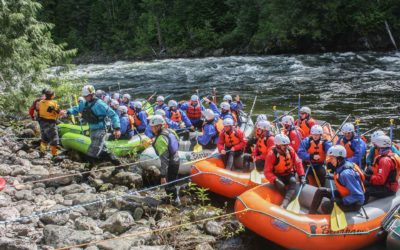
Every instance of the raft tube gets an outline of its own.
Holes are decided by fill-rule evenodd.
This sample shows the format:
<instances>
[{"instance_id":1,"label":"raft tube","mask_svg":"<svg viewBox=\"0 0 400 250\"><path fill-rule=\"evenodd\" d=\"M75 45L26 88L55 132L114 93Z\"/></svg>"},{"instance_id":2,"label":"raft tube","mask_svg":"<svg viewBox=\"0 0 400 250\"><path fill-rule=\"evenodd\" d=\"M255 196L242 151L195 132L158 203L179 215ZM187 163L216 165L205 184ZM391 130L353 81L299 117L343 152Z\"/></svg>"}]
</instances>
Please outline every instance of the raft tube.
<instances>
[{"instance_id":1,"label":"raft tube","mask_svg":"<svg viewBox=\"0 0 400 250\"><path fill-rule=\"evenodd\" d=\"M111 152L117 156L131 156L135 154L144 150L145 148L143 145L145 141L151 142L147 136L143 135L140 136L136 135L129 140L120 140L106 141L106 146ZM69 133L64 134L61 139L61 143L63 147L70 150L74 150L84 154L87 154L88 149L91 142L90 138L84 135L73 133L67 132Z\"/></svg>"},{"instance_id":2,"label":"raft tube","mask_svg":"<svg viewBox=\"0 0 400 250\"><path fill-rule=\"evenodd\" d=\"M0 178L0 191L3 190L6 184L6 182L1 176Z\"/></svg>"},{"instance_id":3,"label":"raft tube","mask_svg":"<svg viewBox=\"0 0 400 250\"><path fill-rule=\"evenodd\" d=\"M260 184L253 183L250 179L250 172L238 172L225 169L224 163L222 159L218 157L213 157L211 158L197 162L192 165L191 173L192 175L199 174L192 177L192 181L198 185L220 195L230 198L233 198L254 187ZM262 183L266 183L267 181L262 172L260 174L262 177ZM240 165L237 162L235 165L236 166Z\"/></svg>"},{"instance_id":4,"label":"raft tube","mask_svg":"<svg viewBox=\"0 0 400 250\"><path fill-rule=\"evenodd\" d=\"M348 227L343 230L335 232L330 230L330 214L309 215L307 213L317 188L309 185L305 185L299 199L301 205L302 211L298 214L290 212L280 207L283 198L273 187L271 183L253 188L239 196L235 204L235 211L239 212L236 216L239 221L247 228L267 239L277 244L289 249L319 249L338 250L359 249L369 245L380 239L384 235L384 231L381 226L382 221L390 209L400 203L399 191L395 196L374 200L364 206L366 211L346 213Z\"/></svg>"}]
</instances>

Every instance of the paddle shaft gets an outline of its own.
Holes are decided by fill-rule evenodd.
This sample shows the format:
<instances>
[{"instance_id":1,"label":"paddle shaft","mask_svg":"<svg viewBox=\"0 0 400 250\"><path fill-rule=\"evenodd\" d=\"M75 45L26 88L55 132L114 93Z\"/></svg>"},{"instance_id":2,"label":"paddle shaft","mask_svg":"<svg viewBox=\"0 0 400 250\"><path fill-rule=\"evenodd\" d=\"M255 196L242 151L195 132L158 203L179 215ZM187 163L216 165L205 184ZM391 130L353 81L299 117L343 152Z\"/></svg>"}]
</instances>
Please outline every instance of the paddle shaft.
<instances>
[{"instance_id":1,"label":"paddle shaft","mask_svg":"<svg viewBox=\"0 0 400 250\"><path fill-rule=\"evenodd\" d=\"M341 129L345 123L346 123L349 118L350 118L351 114L349 114L340 126L334 135L331 140L332 143L334 139L338 134L340 130L341 132Z\"/></svg>"},{"instance_id":2,"label":"paddle shaft","mask_svg":"<svg viewBox=\"0 0 400 250\"><path fill-rule=\"evenodd\" d=\"M301 104L301 96L299 93L298 98L298 123L300 127L301 112L300 114Z\"/></svg>"},{"instance_id":3,"label":"paddle shaft","mask_svg":"<svg viewBox=\"0 0 400 250\"><path fill-rule=\"evenodd\" d=\"M297 109L299 108L297 107L294 108L286 112L282 115L278 117L274 120L271 122L274 123L278 121L283 117L287 115Z\"/></svg>"},{"instance_id":4,"label":"paddle shaft","mask_svg":"<svg viewBox=\"0 0 400 250\"><path fill-rule=\"evenodd\" d=\"M250 119L254 109L257 98L257 95L256 95L253 101L252 107L250 111L247 116L246 123L244 127L243 132L245 132L248 124L249 123L249 119Z\"/></svg>"},{"instance_id":5,"label":"paddle shaft","mask_svg":"<svg viewBox=\"0 0 400 250\"><path fill-rule=\"evenodd\" d=\"M393 129L394 119L390 119L390 138L391 144L393 142L392 137L393 139Z\"/></svg>"}]
</instances>

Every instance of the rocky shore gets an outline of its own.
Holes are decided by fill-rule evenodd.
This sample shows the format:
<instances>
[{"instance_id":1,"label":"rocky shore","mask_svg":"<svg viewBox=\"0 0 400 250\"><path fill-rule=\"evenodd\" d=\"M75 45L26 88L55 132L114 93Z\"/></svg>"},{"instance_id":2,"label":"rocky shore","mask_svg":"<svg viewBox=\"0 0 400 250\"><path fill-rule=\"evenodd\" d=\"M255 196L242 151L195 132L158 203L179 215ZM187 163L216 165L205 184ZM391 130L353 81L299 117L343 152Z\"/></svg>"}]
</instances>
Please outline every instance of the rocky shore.
<instances>
[{"instance_id":1,"label":"rocky shore","mask_svg":"<svg viewBox=\"0 0 400 250\"><path fill-rule=\"evenodd\" d=\"M114 249L123 250L146 249L150 250L165 249L246 249L245 243L238 235L244 229L232 215L214 219L210 218L229 213L227 207L222 205L218 207L210 205L207 192L187 182L180 184L181 206L170 205L163 189L155 189L144 192L135 192L156 184L159 179L158 168L139 169L135 164L128 164L119 168L110 168L108 163L101 163L89 170L86 163L72 160L80 158L73 153L61 150L60 157L52 160L50 154L40 159L38 150L39 138L39 131L36 123L28 120L17 122L0 117L0 176L7 180L7 185L0 193L0 249L7 250L66 249L109 250ZM124 159L126 164L129 159Z\"/></svg>"}]
</instances>

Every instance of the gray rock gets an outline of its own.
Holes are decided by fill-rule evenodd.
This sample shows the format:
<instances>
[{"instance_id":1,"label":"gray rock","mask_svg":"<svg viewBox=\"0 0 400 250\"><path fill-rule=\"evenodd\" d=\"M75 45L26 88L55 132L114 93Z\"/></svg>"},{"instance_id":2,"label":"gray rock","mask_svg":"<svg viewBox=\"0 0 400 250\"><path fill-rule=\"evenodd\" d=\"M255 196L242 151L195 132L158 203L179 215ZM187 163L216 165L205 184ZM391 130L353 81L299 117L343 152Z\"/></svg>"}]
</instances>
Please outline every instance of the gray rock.
<instances>
[{"instance_id":1,"label":"gray rock","mask_svg":"<svg viewBox=\"0 0 400 250\"><path fill-rule=\"evenodd\" d=\"M16 158L16 160L14 162L15 165L19 165L24 167L31 168L32 166L31 162L29 160L20 158Z\"/></svg>"},{"instance_id":2,"label":"gray rock","mask_svg":"<svg viewBox=\"0 0 400 250\"><path fill-rule=\"evenodd\" d=\"M6 220L10 220L18 218L20 215L19 211L14 207L4 207L0 208L0 220L4 221Z\"/></svg>"},{"instance_id":3,"label":"gray rock","mask_svg":"<svg viewBox=\"0 0 400 250\"><path fill-rule=\"evenodd\" d=\"M17 191L15 194L15 198L18 200L24 200L33 201L34 199L34 198L31 191L29 190L20 190L22 191Z\"/></svg>"},{"instance_id":4,"label":"gray rock","mask_svg":"<svg viewBox=\"0 0 400 250\"><path fill-rule=\"evenodd\" d=\"M147 226L137 225L139 226L135 226L127 231L122 235L132 235L128 237L133 243L134 246L143 245L151 239L153 234L151 229ZM137 236L132 236L135 235L136 235L137 233Z\"/></svg>"},{"instance_id":5,"label":"gray rock","mask_svg":"<svg viewBox=\"0 0 400 250\"><path fill-rule=\"evenodd\" d=\"M28 175L32 176L36 176L45 177L49 176L49 171L42 166L38 165L34 166L33 165L29 172Z\"/></svg>"},{"instance_id":6,"label":"gray rock","mask_svg":"<svg viewBox=\"0 0 400 250\"><path fill-rule=\"evenodd\" d=\"M100 249L96 246L92 245L93 246L90 246L84 249L87 250L98 250Z\"/></svg>"},{"instance_id":7,"label":"gray rock","mask_svg":"<svg viewBox=\"0 0 400 250\"><path fill-rule=\"evenodd\" d=\"M223 228L218 222L214 221L206 221L204 225L205 230L207 233L208 234L215 236L221 236L221 235L223 232Z\"/></svg>"},{"instance_id":8,"label":"gray rock","mask_svg":"<svg viewBox=\"0 0 400 250\"><path fill-rule=\"evenodd\" d=\"M6 176L10 175L13 169L8 165L4 164L1 164L0 167L0 176Z\"/></svg>"},{"instance_id":9,"label":"gray rock","mask_svg":"<svg viewBox=\"0 0 400 250\"><path fill-rule=\"evenodd\" d=\"M8 195L4 194L0 194L0 208L3 207L4 207L8 206L11 202L11 197Z\"/></svg>"},{"instance_id":10,"label":"gray rock","mask_svg":"<svg viewBox=\"0 0 400 250\"><path fill-rule=\"evenodd\" d=\"M126 211L122 211L114 214L105 221L101 226L101 228L112 233L115 233L120 234L126 231L134 224L134 220L132 216L127 212Z\"/></svg>"},{"instance_id":11,"label":"gray rock","mask_svg":"<svg viewBox=\"0 0 400 250\"><path fill-rule=\"evenodd\" d=\"M96 221L89 217L79 217L81 218L77 218L75 222L75 228L78 230L96 230L98 227Z\"/></svg>"},{"instance_id":12,"label":"gray rock","mask_svg":"<svg viewBox=\"0 0 400 250\"><path fill-rule=\"evenodd\" d=\"M37 250L37 247L35 243L34 242L30 242L19 239L12 239L3 237L1 238L0 239L0 249L5 250Z\"/></svg>"},{"instance_id":13,"label":"gray rock","mask_svg":"<svg viewBox=\"0 0 400 250\"><path fill-rule=\"evenodd\" d=\"M23 129L19 135L20 137L25 138L32 138L36 136L35 131L29 128L25 129Z\"/></svg>"},{"instance_id":14,"label":"gray rock","mask_svg":"<svg viewBox=\"0 0 400 250\"><path fill-rule=\"evenodd\" d=\"M64 225L68 222L69 218L69 215L70 211L66 211L68 212L62 212L49 214L41 217L40 220L45 224ZM59 210L68 208L62 205L58 204L51 207L51 208L46 210L46 212Z\"/></svg>"},{"instance_id":15,"label":"gray rock","mask_svg":"<svg viewBox=\"0 0 400 250\"><path fill-rule=\"evenodd\" d=\"M85 192L86 189L81 185L77 184L71 184L71 185L63 187L58 188L56 191L57 194L60 194L64 196L66 195L78 193L82 193Z\"/></svg>"},{"instance_id":16,"label":"gray rock","mask_svg":"<svg viewBox=\"0 0 400 250\"><path fill-rule=\"evenodd\" d=\"M232 238L229 238L225 240L219 241L217 242L215 247L216 249L227 250L244 250L248 249L248 247L240 237L236 237Z\"/></svg>"},{"instance_id":17,"label":"gray rock","mask_svg":"<svg viewBox=\"0 0 400 250\"><path fill-rule=\"evenodd\" d=\"M44 195L46 192L44 188L43 187L40 187L33 189L33 193L36 195Z\"/></svg>"},{"instance_id":18,"label":"gray rock","mask_svg":"<svg viewBox=\"0 0 400 250\"><path fill-rule=\"evenodd\" d=\"M128 239L123 239L119 240L115 240L102 242L98 244L97 245L98 249L103 250L116 250L114 249L122 250L130 250L131 248L132 242Z\"/></svg>"},{"instance_id":19,"label":"gray rock","mask_svg":"<svg viewBox=\"0 0 400 250\"><path fill-rule=\"evenodd\" d=\"M206 243L201 243L197 245L196 244L195 250L213 250L213 247L209 244L205 242Z\"/></svg>"},{"instance_id":20,"label":"gray rock","mask_svg":"<svg viewBox=\"0 0 400 250\"><path fill-rule=\"evenodd\" d=\"M102 237L92 234L88 231L76 231L68 227L64 226L51 225L47 225L44 229L44 240L45 244L58 248L59 247L81 244L93 241L102 239Z\"/></svg>"},{"instance_id":21,"label":"gray rock","mask_svg":"<svg viewBox=\"0 0 400 250\"><path fill-rule=\"evenodd\" d=\"M123 185L130 187L134 187L137 188L142 186L142 179L141 175L135 173L127 172L118 172L112 179L112 183L116 184Z\"/></svg>"},{"instance_id":22,"label":"gray rock","mask_svg":"<svg viewBox=\"0 0 400 250\"><path fill-rule=\"evenodd\" d=\"M215 243L216 239L212 236L200 234L194 234L193 232L187 231L189 232L183 232L177 235L176 234L176 238L177 246L181 249L192 249L197 245L201 243Z\"/></svg>"}]
</instances>

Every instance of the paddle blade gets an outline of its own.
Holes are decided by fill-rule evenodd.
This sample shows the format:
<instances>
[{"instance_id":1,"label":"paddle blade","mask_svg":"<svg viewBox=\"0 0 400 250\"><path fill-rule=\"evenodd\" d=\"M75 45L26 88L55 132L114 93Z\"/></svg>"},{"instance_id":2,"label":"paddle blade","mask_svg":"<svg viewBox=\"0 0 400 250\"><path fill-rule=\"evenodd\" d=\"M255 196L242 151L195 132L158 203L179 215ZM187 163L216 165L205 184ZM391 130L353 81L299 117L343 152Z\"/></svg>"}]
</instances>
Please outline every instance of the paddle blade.
<instances>
[{"instance_id":1,"label":"paddle blade","mask_svg":"<svg viewBox=\"0 0 400 250\"><path fill-rule=\"evenodd\" d=\"M259 172L255 169L253 169L250 174L250 180L254 183L258 184L262 184L262 178Z\"/></svg>"},{"instance_id":2,"label":"paddle blade","mask_svg":"<svg viewBox=\"0 0 400 250\"><path fill-rule=\"evenodd\" d=\"M331 215L331 221L330 219L331 226L331 230L335 232L335 231L339 231L345 229L347 226L347 221L345 215L345 214L335 202L334 205Z\"/></svg>"},{"instance_id":3,"label":"paddle blade","mask_svg":"<svg viewBox=\"0 0 400 250\"><path fill-rule=\"evenodd\" d=\"M287 210L292 212L295 213L299 213L300 211L300 206L298 197L296 197L292 202L291 201L287 207Z\"/></svg>"},{"instance_id":4,"label":"paddle blade","mask_svg":"<svg viewBox=\"0 0 400 250\"><path fill-rule=\"evenodd\" d=\"M193 150L193 152L197 153L202 151L203 149L201 145L197 143L194 147Z\"/></svg>"}]
</instances>

